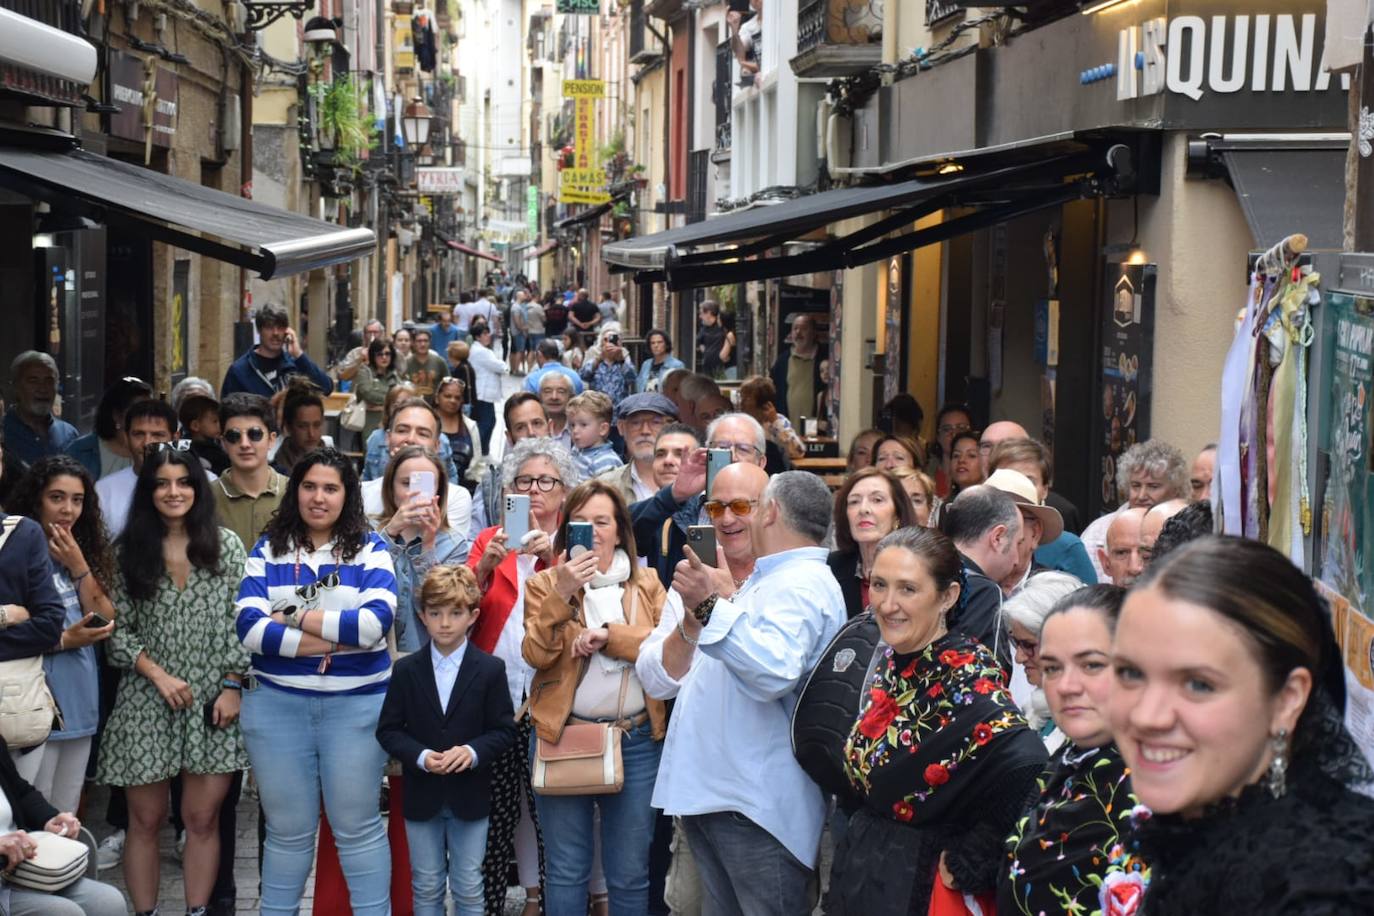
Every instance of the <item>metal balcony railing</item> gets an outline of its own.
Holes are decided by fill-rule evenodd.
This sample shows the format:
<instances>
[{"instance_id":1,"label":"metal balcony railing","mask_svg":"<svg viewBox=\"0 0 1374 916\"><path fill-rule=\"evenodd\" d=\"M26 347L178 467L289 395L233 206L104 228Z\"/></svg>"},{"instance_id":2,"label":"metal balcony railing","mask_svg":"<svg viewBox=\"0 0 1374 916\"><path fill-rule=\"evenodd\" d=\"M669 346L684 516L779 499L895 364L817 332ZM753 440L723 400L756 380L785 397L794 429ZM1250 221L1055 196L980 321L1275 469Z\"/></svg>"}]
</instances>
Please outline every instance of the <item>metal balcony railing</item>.
<instances>
[{"instance_id":1,"label":"metal balcony railing","mask_svg":"<svg viewBox=\"0 0 1374 916\"><path fill-rule=\"evenodd\" d=\"M829 0L800 0L798 11L797 53L802 53L824 42L826 37L826 23Z\"/></svg>"}]
</instances>

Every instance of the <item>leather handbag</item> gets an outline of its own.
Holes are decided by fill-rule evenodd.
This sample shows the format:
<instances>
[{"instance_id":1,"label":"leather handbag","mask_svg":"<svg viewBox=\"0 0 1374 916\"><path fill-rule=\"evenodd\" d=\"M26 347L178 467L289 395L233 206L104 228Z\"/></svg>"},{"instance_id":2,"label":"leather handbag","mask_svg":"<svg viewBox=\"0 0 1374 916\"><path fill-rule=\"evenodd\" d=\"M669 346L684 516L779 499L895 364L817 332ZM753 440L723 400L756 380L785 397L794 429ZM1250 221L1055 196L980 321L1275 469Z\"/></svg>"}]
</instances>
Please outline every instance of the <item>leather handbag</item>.
<instances>
[{"instance_id":1,"label":"leather handbag","mask_svg":"<svg viewBox=\"0 0 1374 916\"><path fill-rule=\"evenodd\" d=\"M36 831L28 834L29 838L36 842L37 849L35 855L19 864L6 878L7 883L32 890L50 893L59 892L84 877L88 866L89 848L86 844L48 831Z\"/></svg>"},{"instance_id":2,"label":"leather handbag","mask_svg":"<svg viewBox=\"0 0 1374 916\"><path fill-rule=\"evenodd\" d=\"M624 705L628 689L630 670L627 666L622 672L616 722L570 722L565 725L557 743L537 737L531 775L532 790L539 795L594 795L619 793L623 789L624 776L621 740L624 733ZM633 589L628 623L633 626L637 617L638 589ZM584 659L584 674L590 660Z\"/></svg>"},{"instance_id":3,"label":"leather handbag","mask_svg":"<svg viewBox=\"0 0 1374 916\"><path fill-rule=\"evenodd\" d=\"M362 431L366 426L366 413L367 405L355 395L341 410L339 416L339 422L342 429L353 431Z\"/></svg>"},{"instance_id":4,"label":"leather handbag","mask_svg":"<svg viewBox=\"0 0 1374 916\"><path fill-rule=\"evenodd\" d=\"M0 735L13 751L38 746L48 739L58 712L56 702L47 684L41 655L0 662ZM22 519L18 516L7 516L0 531L0 552Z\"/></svg>"}]
</instances>

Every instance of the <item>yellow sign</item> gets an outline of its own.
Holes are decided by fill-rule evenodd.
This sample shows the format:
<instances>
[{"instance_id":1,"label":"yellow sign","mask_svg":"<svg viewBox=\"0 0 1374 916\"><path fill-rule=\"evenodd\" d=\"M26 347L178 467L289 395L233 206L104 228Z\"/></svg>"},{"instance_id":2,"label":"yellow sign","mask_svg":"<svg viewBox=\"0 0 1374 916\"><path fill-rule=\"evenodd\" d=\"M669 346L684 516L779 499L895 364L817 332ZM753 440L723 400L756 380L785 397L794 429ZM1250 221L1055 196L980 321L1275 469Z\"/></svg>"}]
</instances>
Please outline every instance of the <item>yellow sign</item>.
<instances>
[{"instance_id":1,"label":"yellow sign","mask_svg":"<svg viewBox=\"0 0 1374 916\"><path fill-rule=\"evenodd\" d=\"M606 175L603 169L595 168L584 169L578 168L564 169L560 174L561 184L592 188L600 188L606 184Z\"/></svg>"},{"instance_id":2,"label":"yellow sign","mask_svg":"<svg viewBox=\"0 0 1374 916\"><path fill-rule=\"evenodd\" d=\"M601 99L605 97L604 80L563 80L562 85L562 93L564 97Z\"/></svg>"},{"instance_id":3,"label":"yellow sign","mask_svg":"<svg viewBox=\"0 0 1374 916\"><path fill-rule=\"evenodd\" d=\"M569 186L560 186L559 195L559 202L569 204L579 204L598 205L610 202L610 195L603 191L590 191L585 189Z\"/></svg>"},{"instance_id":4,"label":"yellow sign","mask_svg":"<svg viewBox=\"0 0 1374 916\"><path fill-rule=\"evenodd\" d=\"M578 97L575 102L574 145L574 158L575 168L582 170L593 168L594 136L594 100L589 97Z\"/></svg>"}]
</instances>

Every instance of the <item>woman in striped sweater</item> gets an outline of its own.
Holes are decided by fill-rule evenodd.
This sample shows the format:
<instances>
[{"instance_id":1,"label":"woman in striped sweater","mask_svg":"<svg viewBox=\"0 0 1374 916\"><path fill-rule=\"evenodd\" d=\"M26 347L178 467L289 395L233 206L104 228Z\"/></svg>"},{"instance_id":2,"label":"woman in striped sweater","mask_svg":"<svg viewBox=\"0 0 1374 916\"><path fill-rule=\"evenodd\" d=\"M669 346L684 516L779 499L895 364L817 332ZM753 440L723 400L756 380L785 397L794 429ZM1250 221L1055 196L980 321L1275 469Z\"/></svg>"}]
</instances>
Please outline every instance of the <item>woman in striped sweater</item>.
<instances>
[{"instance_id":1,"label":"woman in striped sweater","mask_svg":"<svg viewBox=\"0 0 1374 916\"><path fill-rule=\"evenodd\" d=\"M249 556L237 602L239 638L250 651L257 688L244 693L242 728L266 817L261 913L294 914L299 906L312 861L322 794L356 916L382 916L389 913L390 854L374 788L380 784L386 757L374 734L392 668L386 644L396 607L396 583L391 555L364 515L359 482L349 459L333 449L318 449L295 465L280 509Z\"/></svg>"}]
</instances>

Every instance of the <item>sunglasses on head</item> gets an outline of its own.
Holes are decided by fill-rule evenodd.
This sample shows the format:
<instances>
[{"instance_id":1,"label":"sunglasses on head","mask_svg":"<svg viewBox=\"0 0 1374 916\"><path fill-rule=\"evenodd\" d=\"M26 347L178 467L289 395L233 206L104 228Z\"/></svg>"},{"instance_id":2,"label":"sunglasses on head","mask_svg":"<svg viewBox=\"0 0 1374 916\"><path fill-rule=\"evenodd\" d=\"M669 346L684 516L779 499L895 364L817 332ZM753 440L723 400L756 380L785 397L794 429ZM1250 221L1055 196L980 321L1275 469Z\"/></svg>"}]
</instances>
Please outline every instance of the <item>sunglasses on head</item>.
<instances>
[{"instance_id":1,"label":"sunglasses on head","mask_svg":"<svg viewBox=\"0 0 1374 916\"><path fill-rule=\"evenodd\" d=\"M727 507L736 517L744 517L750 514L757 504L757 500L736 499L728 501L712 500L706 502L703 507L708 517L713 520L717 520L722 517Z\"/></svg>"},{"instance_id":2,"label":"sunglasses on head","mask_svg":"<svg viewBox=\"0 0 1374 916\"><path fill-rule=\"evenodd\" d=\"M250 441L255 443L260 442L266 437L267 432L262 426L254 426L245 430L237 428L224 431L222 434L222 438L231 445L237 445L245 435Z\"/></svg>"}]
</instances>

